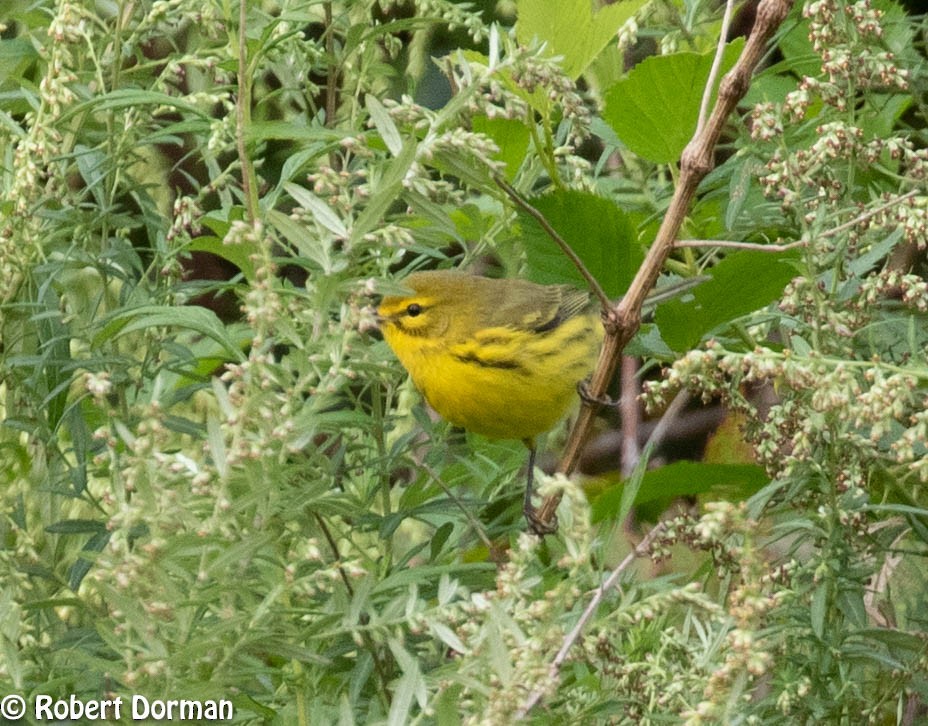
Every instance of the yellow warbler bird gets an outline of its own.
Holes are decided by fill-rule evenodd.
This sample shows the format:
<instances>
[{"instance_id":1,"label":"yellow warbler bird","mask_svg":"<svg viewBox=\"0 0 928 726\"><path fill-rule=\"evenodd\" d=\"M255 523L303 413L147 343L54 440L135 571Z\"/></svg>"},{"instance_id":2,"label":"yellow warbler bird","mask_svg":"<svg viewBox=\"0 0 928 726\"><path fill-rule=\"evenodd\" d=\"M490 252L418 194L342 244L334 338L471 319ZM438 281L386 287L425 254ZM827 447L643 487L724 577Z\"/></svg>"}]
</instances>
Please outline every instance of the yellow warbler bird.
<instances>
[{"instance_id":1,"label":"yellow warbler bird","mask_svg":"<svg viewBox=\"0 0 928 726\"><path fill-rule=\"evenodd\" d=\"M530 452L524 512L532 528L540 534L551 529L538 520L531 500L536 436L552 428L566 412L577 393L577 385L591 373L604 335L599 310L589 293L564 285L541 285L522 280L485 278L456 271L414 272L403 281L410 294L384 297L378 309L378 318L386 340L432 408L450 423L491 438L523 440Z\"/></svg>"}]
</instances>

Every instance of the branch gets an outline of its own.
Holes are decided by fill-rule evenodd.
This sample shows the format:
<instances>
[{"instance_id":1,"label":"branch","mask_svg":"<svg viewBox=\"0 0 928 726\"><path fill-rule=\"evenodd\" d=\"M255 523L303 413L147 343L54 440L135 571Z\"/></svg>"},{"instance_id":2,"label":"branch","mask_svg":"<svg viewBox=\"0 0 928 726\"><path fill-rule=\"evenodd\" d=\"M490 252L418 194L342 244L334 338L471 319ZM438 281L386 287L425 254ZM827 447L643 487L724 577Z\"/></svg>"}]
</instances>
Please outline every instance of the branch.
<instances>
[{"instance_id":1,"label":"branch","mask_svg":"<svg viewBox=\"0 0 928 726\"><path fill-rule=\"evenodd\" d=\"M551 237L581 273L592 291L601 302L603 310L607 311L612 308L613 303L579 257L568 244L549 223L542 213L533 206L515 189L498 174L494 174L494 181L513 201L517 205L536 220L547 234Z\"/></svg>"},{"instance_id":2,"label":"branch","mask_svg":"<svg viewBox=\"0 0 928 726\"><path fill-rule=\"evenodd\" d=\"M548 674L548 682L552 683L558 678L560 670L571 648L579 638L584 628L592 617L606 593L616 586L621 576L637 558L645 556L653 543L664 531L666 527L665 522L658 522L639 543L621 562L595 592L588 605L573 628L565 637L561 647L549 667ZM544 687L538 687L532 691L514 716L516 721L521 721L541 699L544 694Z\"/></svg>"},{"instance_id":3,"label":"branch","mask_svg":"<svg viewBox=\"0 0 928 726\"><path fill-rule=\"evenodd\" d=\"M681 240L674 243L674 248L695 247L715 247L733 249L754 250L772 252L782 252L808 245L809 240L801 239L790 243L780 244L751 243L745 242L718 240ZM919 194L922 190L914 189L903 195L894 197L883 204L867 210L850 220L820 234L819 238L830 238L856 226L872 217L877 215Z\"/></svg>"},{"instance_id":4,"label":"branch","mask_svg":"<svg viewBox=\"0 0 928 726\"><path fill-rule=\"evenodd\" d=\"M750 250L770 252L784 252L799 247L803 247L808 244L808 240L798 240L790 243L778 244L755 243L721 240L679 240L674 243L674 248L699 248L712 247L728 249Z\"/></svg>"},{"instance_id":5,"label":"branch","mask_svg":"<svg viewBox=\"0 0 928 726\"><path fill-rule=\"evenodd\" d=\"M735 66L721 81L715 106L704 128L697 131L682 154L680 179L656 238L625 296L604 317L606 334L600 356L577 419L557 471L568 475L576 468L582 447L599 407L594 401L603 397L614 374L623 350L640 326L642 306L648 293L656 282L665 262L674 248L674 243L700 182L713 167L713 153L726 120L748 89L753 71L765 52L769 41L791 8L793 0L761 0L753 29ZM541 523L553 523L560 495L546 497L538 512Z\"/></svg>"}]
</instances>

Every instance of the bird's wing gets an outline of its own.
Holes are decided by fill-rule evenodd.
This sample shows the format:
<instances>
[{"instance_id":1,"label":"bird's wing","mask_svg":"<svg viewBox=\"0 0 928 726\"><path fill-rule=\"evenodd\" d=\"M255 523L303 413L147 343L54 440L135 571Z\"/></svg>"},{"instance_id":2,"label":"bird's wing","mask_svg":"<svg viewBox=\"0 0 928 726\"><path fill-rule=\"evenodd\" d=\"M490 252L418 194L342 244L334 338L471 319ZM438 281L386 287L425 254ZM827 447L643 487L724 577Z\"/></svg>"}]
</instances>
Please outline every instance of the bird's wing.
<instances>
[{"instance_id":1,"label":"bird's wing","mask_svg":"<svg viewBox=\"0 0 928 726\"><path fill-rule=\"evenodd\" d=\"M590 297L588 292L565 285L556 285L542 286L516 280L518 285L510 289L505 296L501 296L490 310L491 320L487 321L490 325L495 325L540 333L555 329L565 321L587 310L590 304Z\"/></svg>"}]
</instances>

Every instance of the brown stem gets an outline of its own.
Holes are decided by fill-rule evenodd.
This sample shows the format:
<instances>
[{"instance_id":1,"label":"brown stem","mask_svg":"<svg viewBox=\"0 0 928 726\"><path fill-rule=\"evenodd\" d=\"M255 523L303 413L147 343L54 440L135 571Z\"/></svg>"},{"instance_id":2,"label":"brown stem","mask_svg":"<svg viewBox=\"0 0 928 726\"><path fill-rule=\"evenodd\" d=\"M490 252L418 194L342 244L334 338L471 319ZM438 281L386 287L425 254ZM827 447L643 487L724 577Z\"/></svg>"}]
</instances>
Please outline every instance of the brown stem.
<instances>
[{"instance_id":1,"label":"brown stem","mask_svg":"<svg viewBox=\"0 0 928 726\"><path fill-rule=\"evenodd\" d=\"M640 418L640 410L638 400L638 382L636 377L638 365L637 359L631 356L623 356L621 367L621 390L620 403L622 444L621 448L620 469L622 476L626 477L631 475L638 463L640 452L638 445Z\"/></svg>"},{"instance_id":2,"label":"brown stem","mask_svg":"<svg viewBox=\"0 0 928 726\"><path fill-rule=\"evenodd\" d=\"M236 107L236 136L237 150L242 171L242 189L248 222L255 225L258 215L258 203L257 180L253 164L247 150L246 136L250 129L251 113L251 71L247 62L247 38L246 34L247 4L244 0L240 0L239 7L238 52L238 77Z\"/></svg>"},{"instance_id":3,"label":"brown stem","mask_svg":"<svg viewBox=\"0 0 928 726\"><path fill-rule=\"evenodd\" d=\"M656 238L625 296L604 317L606 335L599 359L576 423L572 431L557 471L568 475L576 468L583 445L598 409L595 400L603 397L618 365L622 352L640 326L642 304L653 287L670 253L700 182L712 168L714 151L726 120L748 89L753 71L765 52L769 41L793 5L793 0L762 0L757 9L756 21L740 57L734 67L721 81L715 106L704 128L696 132L682 154L679 181ZM561 496L555 494L546 498L537 512L541 522L552 522Z\"/></svg>"},{"instance_id":4,"label":"brown stem","mask_svg":"<svg viewBox=\"0 0 928 726\"><path fill-rule=\"evenodd\" d=\"M327 128L333 128L335 124L338 73L335 62L335 31L333 25L332 3L327 1L323 5L326 40L325 40L328 68L326 82L325 107L325 118L324 123Z\"/></svg>"}]
</instances>

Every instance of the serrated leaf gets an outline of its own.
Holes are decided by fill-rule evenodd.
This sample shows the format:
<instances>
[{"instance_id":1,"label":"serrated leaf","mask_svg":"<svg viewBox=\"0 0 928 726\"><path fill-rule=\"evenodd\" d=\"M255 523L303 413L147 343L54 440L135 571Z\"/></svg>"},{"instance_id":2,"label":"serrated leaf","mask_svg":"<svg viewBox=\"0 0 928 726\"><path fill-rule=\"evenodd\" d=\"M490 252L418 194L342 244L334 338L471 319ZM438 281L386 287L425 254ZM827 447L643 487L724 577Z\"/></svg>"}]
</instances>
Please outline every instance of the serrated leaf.
<instances>
[{"instance_id":1,"label":"serrated leaf","mask_svg":"<svg viewBox=\"0 0 928 726\"><path fill-rule=\"evenodd\" d=\"M579 77L593 60L616 35L618 30L644 5L646 0L634 0L603 5L595 14L590 0L518 0L516 33L519 44L528 45L536 39L546 44L552 54L563 58L562 66L566 74L573 79Z\"/></svg>"},{"instance_id":2,"label":"serrated leaf","mask_svg":"<svg viewBox=\"0 0 928 726\"><path fill-rule=\"evenodd\" d=\"M484 116L479 116L472 119L473 130L486 135L494 141L499 149L498 157L505 165L505 174L507 179L512 181L522 164L528 149L530 134L529 128L521 120L501 118L490 119Z\"/></svg>"},{"instance_id":3,"label":"serrated leaf","mask_svg":"<svg viewBox=\"0 0 928 726\"><path fill-rule=\"evenodd\" d=\"M606 92L603 116L624 144L631 150L643 158L656 163L669 163L677 161L696 128L702 96L713 62L714 51L703 54L684 52L663 56L652 56L639 63L626 77ZM714 99L720 79L735 63L744 45L743 38L726 45L720 70L713 93Z\"/></svg>"},{"instance_id":4,"label":"serrated leaf","mask_svg":"<svg viewBox=\"0 0 928 726\"><path fill-rule=\"evenodd\" d=\"M529 200L580 258L610 297L617 297L624 293L643 258L643 251L637 240L635 229L628 216L611 201L591 193L573 190L561 190ZM532 280L543 284L571 283L581 287L587 286L583 277L533 216L520 210L518 214L527 256L527 276Z\"/></svg>"},{"instance_id":5,"label":"serrated leaf","mask_svg":"<svg viewBox=\"0 0 928 726\"><path fill-rule=\"evenodd\" d=\"M797 257L796 252L774 253L744 250L729 255L708 271L711 279L694 289L691 300L672 300L657 307L655 318L663 340L675 351L687 350L698 344L704 335L726 323L762 308L778 298L785 286L796 274L791 262Z\"/></svg>"}]
</instances>

